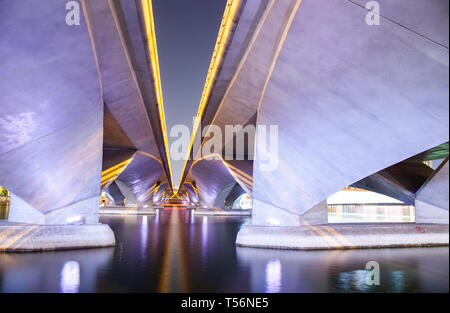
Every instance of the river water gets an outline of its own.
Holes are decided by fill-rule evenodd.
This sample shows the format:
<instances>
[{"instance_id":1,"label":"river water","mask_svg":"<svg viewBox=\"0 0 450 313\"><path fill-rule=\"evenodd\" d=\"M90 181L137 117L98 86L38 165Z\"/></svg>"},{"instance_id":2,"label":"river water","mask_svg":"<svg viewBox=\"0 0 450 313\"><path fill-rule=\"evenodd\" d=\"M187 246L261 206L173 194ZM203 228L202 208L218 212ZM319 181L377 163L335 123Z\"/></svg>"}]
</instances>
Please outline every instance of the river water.
<instances>
[{"instance_id":1,"label":"river water","mask_svg":"<svg viewBox=\"0 0 450 313\"><path fill-rule=\"evenodd\" d=\"M100 222L109 224L115 233L117 244L115 248L35 253L0 253L0 292L7 292L449 292L449 247L435 248L417 248L317 251L285 251L266 249L238 248L234 245L236 234L243 225L249 222L248 218L196 216L185 210L163 210L157 216L103 215ZM378 262L380 269L379 285L366 285L368 272L365 268L368 261Z\"/></svg>"}]
</instances>

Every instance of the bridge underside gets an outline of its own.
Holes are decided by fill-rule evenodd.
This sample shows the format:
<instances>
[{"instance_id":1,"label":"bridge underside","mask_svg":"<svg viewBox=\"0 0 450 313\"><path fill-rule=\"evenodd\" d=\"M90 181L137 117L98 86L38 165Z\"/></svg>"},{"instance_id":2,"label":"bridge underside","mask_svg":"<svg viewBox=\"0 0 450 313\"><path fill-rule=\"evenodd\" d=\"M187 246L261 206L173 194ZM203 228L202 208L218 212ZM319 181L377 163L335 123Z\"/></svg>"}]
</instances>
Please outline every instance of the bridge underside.
<instances>
[{"instance_id":1,"label":"bridge underside","mask_svg":"<svg viewBox=\"0 0 450 313\"><path fill-rule=\"evenodd\" d=\"M236 0L228 2L201 101L195 128L199 145L192 144L177 191L173 189L169 161L156 47L150 1L108 0L82 0L80 25L67 26L60 0L49 0L44 2L5 2L0 13L0 53L2 57L0 93L1 112L0 121L0 184L12 194L8 222L0 225L0 251L49 249L52 239L56 248L108 246L114 244L114 236L108 227L98 224L100 194L107 194L114 204L134 207L165 205L167 198L174 197L173 203L200 208L232 209L241 197L252 197L252 221L239 232L235 243L241 246L305 249L448 245L449 201L448 143L449 139L449 83L448 0L380 0L380 25L368 25L364 0ZM328 197L346 188L357 188L380 193L415 207L415 223L398 225L332 225L328 223ZM244 126L229 137L221 137L214 151L210 151L210 141L218 130L225 134L227 125ZM65 227L70 227L73 243L67 242ZM271 126L276 126L275 143L270 135ZM237 152L239 138L244 142L244 149ZM253 128L257 134L246 133Z\"/></svg>"},{"instance_id":2,"label":"bridge underside","mask_svg":"<svg viewBox=\"0 0 450 313\"><path fill-rule=\"evenodd\" d=\"M380 25L367 26L365 1L287 1L242 1L236 4L235 17L220 61L213 82L206 82L204 108L200 112L202 125L213 125L224 131L226 125L278 126L278 139L276 153L271 153L257 143L245 152L246 161L236 161L233 167L228 166L226 147L235 143L223 140L219 160L211 161L197 157L215 130L211 126L202 138L200 148L192 149L182 181L197 184L201 202L223 208L227 193L237 184L253 196L252 222L241 229L236 241L238 245L286 248L324 248L448 244L448 142L449 138L448 101L448 1L379 1L382 9ZM383 194L415 207L415 224L383 227L374 225L340 226L328 224L327 198L348 186ZM344 244L331 244L328 237L342 237ZM265 135L257 128L256 137ZM437 166L431 167L424 162L431 162ZM388 240L374 240L379 236ZM356 237L349 238L353 231Z\"/></svg>"},{"instance_id":3,"label":"bridge underside","mask_svg":"<svg viewBox=\"0 0 450 313\"><path fill-rule=\"evenodd\" d=\"M108 226L98 224L99 195L113 184L125 197L129 205L139 205L151 201L155 187L165 182L171 190L170 172L164 139L165 129L163 117L156 48L149 1L82 1L80 7L80 25L67 25L65 16L68 12L61 1L51 0L44 2L5 2L0 10L1 44L0 53L2 57L0 96L2 115L0 119L0 184L12 193L8 221L14 224L1 225L2 229L12 227L0 241L0 250L17 250L48 249L47 242L55 242L54 248L107 246L114 245L114 236ZM72 245L64 240L65 226L70 228Z\"/></svg>"}]
</instances>

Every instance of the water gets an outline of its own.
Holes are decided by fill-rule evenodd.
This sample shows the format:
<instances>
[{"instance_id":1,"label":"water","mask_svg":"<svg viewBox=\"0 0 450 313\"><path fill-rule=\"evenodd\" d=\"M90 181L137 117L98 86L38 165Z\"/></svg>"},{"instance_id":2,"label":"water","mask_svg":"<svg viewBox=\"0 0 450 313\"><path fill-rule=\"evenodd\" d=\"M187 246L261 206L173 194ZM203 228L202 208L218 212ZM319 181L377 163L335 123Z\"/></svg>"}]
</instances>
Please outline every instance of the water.
<instances>
[{"instance_id":1,"label":"water","mask_svg":"<svg viewBox=\"0 0 450 313\"><path fill-rule=\"evenodd\" d=\"M334 251L285 251L265 249L236 248L234 244L236 233L248 219L227 217L194 217L187 211L165 211L156 216L101 216L101 222L109 224L116 234L117 246L113 248L37 253L13 254L0 253L0 292L205 292L449 292L449 247L435 248L383 249ZM379 286L368 286L365 282L366 275L365 264L371 260L379 262L381 273Z\"/></svg>"}]
</instances>

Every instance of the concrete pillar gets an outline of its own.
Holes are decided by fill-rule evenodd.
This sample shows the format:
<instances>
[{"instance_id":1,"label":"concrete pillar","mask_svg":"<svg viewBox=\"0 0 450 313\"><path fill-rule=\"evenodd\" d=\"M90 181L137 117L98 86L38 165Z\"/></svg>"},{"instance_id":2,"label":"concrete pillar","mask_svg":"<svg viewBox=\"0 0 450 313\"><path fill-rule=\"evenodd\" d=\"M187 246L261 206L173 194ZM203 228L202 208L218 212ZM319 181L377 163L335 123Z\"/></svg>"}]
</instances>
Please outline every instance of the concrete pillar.
<instances>
[{"instance_id":1,"label":"concrete pillar","mask_svg":"<svg viewBox=\"0 0 450 313\"><path fill-rule=\"evenodd\" d=\"M323 201L304 213L300 214L293 213L283 209L263 202L253 198L252 219L251 225L266 226L298 226L311 225L328 224L328 214L327 201Z\"/></svg>"},{"instance_id":2,"label":"concrete pillar","mask_svg":"<svg viewBox=\"0 0 450 313\"><path fill-rule=\"evenodd\" d=\"M117 185L120 191L123 195L125 198L125 206L128 207L133 207L137 206L137 202L136 197L132 191L126 184L119 180L114 181Z\"/></svg>"},{"instance_id":3,"label":"concrete pillar","mask_svg":"<svg viewBox=\"0 0 450 313\"><path fill-rule=\"evenodd\" d=\"M227 197L232 190L236 183L231 183L222 190L217 196L215 200L214 206L217 207L224 209L225 209L225 201Z\"/></svg>"},{"instance_id":4,"label":"concrete pillar","mask_svg":"<svg viewBox=\"0 0 450 313\"><path fill-rule=\"evenodd\" d=\"M19 197L12 193L10 193L10 205L8 219L9 222L25 223L44 224L45 222L45 215L39 211L23 200Z\"/></svg>"},{"instance_id":5,"label":"concrete pillar","mask_svg":"<svg viewBox=\"0 0 450 313\"><path fill-rule=\"evenodd\" d=\"M260 97L257 126L278 125L278 133L273 148L256 143L256 150L253 171L253 196L254 200L252 224L244 226L238 234L236 244L246 246L297 249L307 248L320 249L347 247L396 246L431 244L448 244L448 226L426 229L426 236L414 224L396 228L391 226L367 225L360 226L316 225L325 220L325 199L341 189L404 160L449 140L448 105L448 1L397 1L394 6L383 0L382 11L383 18L380 25L371 26L366 23L367 9L348 1L302 0L279 48L279 52L273 60L273 70L265 79L266 85ZM270 133L260 137L259 130L256 138L265 138L269 143ZM418 201L425 201L423 194Z\"/></svg>"},{"instance_id":6,"label":"concrete pillar","mask_svg":"<svg viewBox=\"0 0 450 313\"><path fill-rule=\"evenodd\" d=\"M98 225L98 213L102 156L103 126L103 107L102 90L99 83L96 62L85 17L80 9L80 25L71 25L66 24L64 3L57 0L51 0L44 2L0 2L0 56L3 64L0 68L0 100L2 111L0 118L0 184L12 193L10 218L8 223L1 225L0 251L43 250L110 246L114 245L114 235L108 225Z\"/></svg>"},{"instance_id":7,"label":"concrete pillar","mask_svg":"<svg viewBox=\"0 0 450 313\"><path fill-rule=\"evenodd\" d=\"M415 205L416 209L416 223L426 223L445 224L449 224L449 161L448 158L435 170L435 172L423 186L419 190L416 195Z\"/></svg>"}]
</instances>

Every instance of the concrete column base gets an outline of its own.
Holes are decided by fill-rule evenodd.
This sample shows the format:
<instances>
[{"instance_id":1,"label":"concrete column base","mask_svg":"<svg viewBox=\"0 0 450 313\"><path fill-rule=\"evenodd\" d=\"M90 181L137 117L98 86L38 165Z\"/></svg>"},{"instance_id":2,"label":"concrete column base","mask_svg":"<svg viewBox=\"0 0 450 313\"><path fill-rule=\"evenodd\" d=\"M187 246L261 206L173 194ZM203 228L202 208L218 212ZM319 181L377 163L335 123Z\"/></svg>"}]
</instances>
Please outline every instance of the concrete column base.
<instances>
[{"instance_id":1,"label":"concrete column base","mask_svg":"<svg viewBox=\"0 0 450 313\"><path fill-rule=\"evenodd\" d=\"M236 239L236 245L244 247L284 249L313 250L341 249L374 248L413 247L444 246L449 246L449 225L419 224L342 224L306 226L297 227L281 226L282 227L269 226L245 225L239 232Z\"/></svg>"},{"instance_id":2,"label":"concrete column base","mask_svg":"<svg viewBox=\"0 0 450 313\"><path fill-rule=\"evenodd\" d=\"M45 251L60 250L89 248L110 247L115 245L115 240L114 233L108 225L104 224L72 225L49 225L27 224L5 222L0 224L0 252L14 252Z\"/></svg>"}]
</instances>

